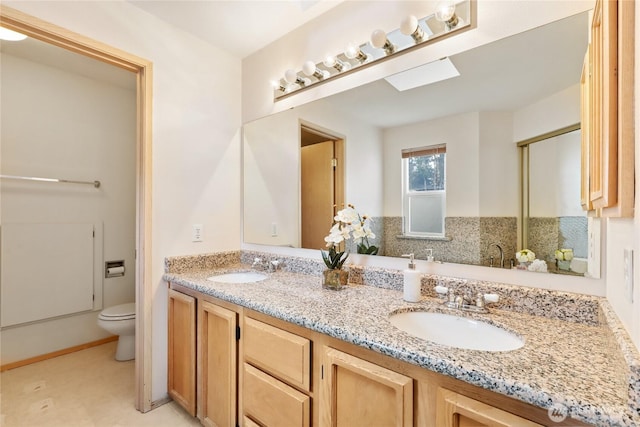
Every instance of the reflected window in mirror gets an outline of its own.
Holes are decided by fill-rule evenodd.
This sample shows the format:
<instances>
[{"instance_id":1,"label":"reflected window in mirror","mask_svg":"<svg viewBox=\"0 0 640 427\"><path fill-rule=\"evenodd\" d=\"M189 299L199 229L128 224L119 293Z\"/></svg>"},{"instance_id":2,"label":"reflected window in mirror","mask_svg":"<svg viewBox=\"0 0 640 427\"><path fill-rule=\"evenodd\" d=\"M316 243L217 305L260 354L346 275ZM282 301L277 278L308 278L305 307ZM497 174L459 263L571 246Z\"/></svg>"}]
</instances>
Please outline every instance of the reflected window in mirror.
<instances>
[{"instance_id":1,"label":"reflected window in mirror","mask_svg":"<svg viewBox=\"0 0 640 427\"><path fill-rule=\"evenodd\" d=\"M410 236L443 237L445 233L446 199L446 144L402 150L403 172L403 213L405 220L404 234Z\"/></svg>"}]
</instances>

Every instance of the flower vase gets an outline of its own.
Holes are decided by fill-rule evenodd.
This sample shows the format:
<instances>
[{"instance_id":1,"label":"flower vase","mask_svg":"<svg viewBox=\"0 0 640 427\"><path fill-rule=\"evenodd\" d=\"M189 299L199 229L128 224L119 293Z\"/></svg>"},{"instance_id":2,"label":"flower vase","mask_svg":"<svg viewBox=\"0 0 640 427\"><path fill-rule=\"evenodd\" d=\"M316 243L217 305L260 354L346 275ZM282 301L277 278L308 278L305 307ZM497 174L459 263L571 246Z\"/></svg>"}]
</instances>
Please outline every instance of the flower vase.
<instances>
[{"instance_id":1,"label":"flower vase","mask_svg":"<svg viewBox=\"0 0 640 427\"><path fill-rule=\"evenodd\" d=\"M524 262L520 262L520 260L516 268L520 270L528 270L528 269L531 264L532 263L528 261Z\"/></svg>"},{"instance_id":2,"label":"flower vase","mask_svg":"<svg viewBox=\"0 0 640 427\"><path fill-rule=\"evenodd\" d=\"M570 267L571 261L565 260L556 260L558 269L566 271L570 271Z\"/></svg>"},{"instance_id":3,"label":"flower vase","mask_svg":"<svg viewBox=\"0 0 640 427\"><path fill-rule=\"evenodd\" d=\"M327 269L323 271L322 285L324 289L338 290L342 289L347 286L349 274L348 270L338 269Z\"/></svg>"}]
</instances>

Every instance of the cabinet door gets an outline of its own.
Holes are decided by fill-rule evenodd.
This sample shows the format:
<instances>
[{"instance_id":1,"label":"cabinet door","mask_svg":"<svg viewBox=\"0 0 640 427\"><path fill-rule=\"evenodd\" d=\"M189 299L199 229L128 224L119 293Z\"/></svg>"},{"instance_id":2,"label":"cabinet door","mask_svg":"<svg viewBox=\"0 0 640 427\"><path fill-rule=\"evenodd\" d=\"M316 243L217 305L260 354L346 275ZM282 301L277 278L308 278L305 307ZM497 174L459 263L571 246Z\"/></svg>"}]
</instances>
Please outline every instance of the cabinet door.
<instances>
[{"instance_id":1,"label":"cabinet door","mask_svg":"<svg viewBox=\"0 0 640 427\"><path fill-rule=\"evenodd\" d=\"M329 347L323 347L323 376L321 385L319 406L320 426L327 427L376 426L409 427L413 425L413 379Z\"/></svg>"},{"instance_id":2,"label":"cabinet door","mask_svg":"<svg viewBox=\"0 0 640 427\"><path fill-rule=\"evenodd\" d=\"M198 338L198 376L199 380L198 417L205 426L228 427L235 427L237 418L237 342L236 338L237 316L235 312L205 301L199 305L198 320L199 333Z\"/></svg>"},{"instance_id":3,"label":"cabinet door","mask_svg":"<svg viewBox=\"0 0 640 427\"><path fill-rule=\"evenodd\" d=\"M440 427L524 427L542 427L541 425L497 408L445 389L438 389L436 408L436 425Z\"/></svg>"},{"instance_id":4,"label":"cabinet door","mask_svg":"<svg viewBox=\"0 0 640 427\"><path fill-rule=\"evenodd\" d=\"M196 300L192 297L173 290L169 288L168 320L168 394L194 417L196 413Z\"/></svg>"},{"instance_id":5,"label":"cabinet door","mask_svg":"<svg viewBox=\"0 0 640 427\"><path fill-rule=\"evenodd\" d=\"M590 158L590 200L595 208L602 208L613 206L617 203L617 162L618 158L617 111L617 79L616 75L617 65L617 1L598 0L594 9L594 14L591 30L591 38L592 42L590 47L591 61L590 67L591 75L589 100L590 104L589 136L590 142L589 154Z\"/></svg>"}]
</instances>

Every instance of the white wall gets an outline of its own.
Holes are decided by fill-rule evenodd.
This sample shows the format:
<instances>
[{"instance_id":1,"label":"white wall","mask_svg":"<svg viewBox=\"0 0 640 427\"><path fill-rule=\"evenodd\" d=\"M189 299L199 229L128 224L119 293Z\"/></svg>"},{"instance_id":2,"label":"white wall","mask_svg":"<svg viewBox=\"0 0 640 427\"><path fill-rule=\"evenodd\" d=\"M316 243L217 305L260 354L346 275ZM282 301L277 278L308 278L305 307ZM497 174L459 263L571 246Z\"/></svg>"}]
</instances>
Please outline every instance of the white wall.
<instances>
[{"instance_id":1,"label":"white wall","mask_svg":"<svg viewBox=\"0 0 640 427\"><path fill-rule=\"evenodd\" d=\"M637 347L640 348L640 185L638 185L638 174L640 170L640 115L636 112L640 111L640 62L636 58L635 69L635 163L636 175L635 198L635 219L608 219L605 223L607 237L606 242L606 259L607 297L611 303L620 319L629 332ZM633 303L627 296L624 278L623 253L625 248L633 249L634 280ZM640 7L635 7L635 40L640 40ZM640 43L635 42L635 57L640 59Z\"/></svg>"},{"instance_id":2,"label":"white wall","mask_svg":"<svg viewBox=\"0 0 640 427\"><path fill-rule=\"evenodd\" d=\"M266 119L254 121L245 125L243 137L244 143L244 192L251 195L244 199L244 240L248 242L300 246L299 226L300 198L300 121L311 127L345 139L345 170L350 172L345 177L345 203L353 204L361 214L372 216L382 216L382 172L382 151L380 129L335 109L320 101L275 114ZM277 223L278 236L271 237L271 223Z\"/></svg>"},{"instance_id":3,"label":"white wall","mask_svg":"<svg viewBox=\"0 0 640 427\"><path fill-rule=\"evenodd\" d=\"M511 112L500 112L487 111L479 113L479 147L478 151L479 167L479 215L483 217L518 217L519 209L518 203L519 197L518 175L519 171L517 147L512 138L513 117Z\"/></svg>"},{"instance_id":4,"label":"white wall","mask_svg":"<svg viewBox=\"0 0 640 427\"><path fill-rule=\"evenodd\" d=\"M383 134L385 187L384 188L384 216L402 216L402 170L401 149L443 144L447 145L446 170L446 185L447 189L446 206L446 216L479 216L479 185L480 165L478 160L479 152L479 116L477 112L445 117L415 124L384 129Z\"/></svg>"},{"instance_id":5,"label":"white wall","mask_svg":"<svg viewBox=\"0 0 640 427\"><path fill-rule=\"evenodd\" d=\"M167 372L167 299L166 283L162 281L164 257L238 249L240 234L240 60L184 32L170 26L126 2L41 2L4 2L9 6L149 60L153 62L153 121L152 266L153 298L152 353L152 400L159 400L166 396ZM193 223L204 224L204 243L191 243L191 227Z\"/></svg>"},{"instance_id":6,"label":"white wall","mask_svg":"<svg viewBox=\"0 0 640 427\"><path fill-rule=\"evenodd\" d=\"M135 297L134 279L135 219L135 113L136 109L135 76L131 74L128 88L89 78L77 74L2 53L0 78L1 94L1 170L3 174L90 181L101 180L101 186L98 190L91 186L2 180L1 223L93 223L97 229L94 247L94 279L97 283L96 309L134 301ZM98 327L96 322L99 311L2 329L2 364L22 360L107 337L109 333ZM124 277L105 279L103 272L105 260L125 260L126 272Z\"/></svg>"}]
</instances>

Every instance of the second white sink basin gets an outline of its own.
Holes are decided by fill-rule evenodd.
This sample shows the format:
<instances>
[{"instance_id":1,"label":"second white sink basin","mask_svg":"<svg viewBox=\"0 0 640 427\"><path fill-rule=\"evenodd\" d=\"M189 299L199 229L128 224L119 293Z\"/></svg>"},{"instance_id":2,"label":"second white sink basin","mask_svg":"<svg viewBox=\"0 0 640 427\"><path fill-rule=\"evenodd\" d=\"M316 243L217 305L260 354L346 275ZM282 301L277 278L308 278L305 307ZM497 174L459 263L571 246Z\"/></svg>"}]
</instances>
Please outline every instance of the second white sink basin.
<instances>
[{"instance_id":1,"label":"second white sink basin","mask_svg":"<svg viewBox=\"0 0 640 427\"><path fill-rule=\"evenodd\" d=\"M260 281L265 280L268 276L262 273L256 272L236 272L224 274L216 275L207 278L207 280L215 282L226 283L251 283Z\"/></svg>"},{"instance_id":2,"label":"second white sink basin","mask_svg":"<svg viewBox=\"0 0 640 427\"><path fill-rule=\"evenodd\" d=\"M419 311L390 314L389 320L395 327L414 336L443 345L465 349L489 351L509 351L521 348L524 344L524 340L512 333L488 323L469 318L446 314Z\"/></svg>"}]
</instances>

